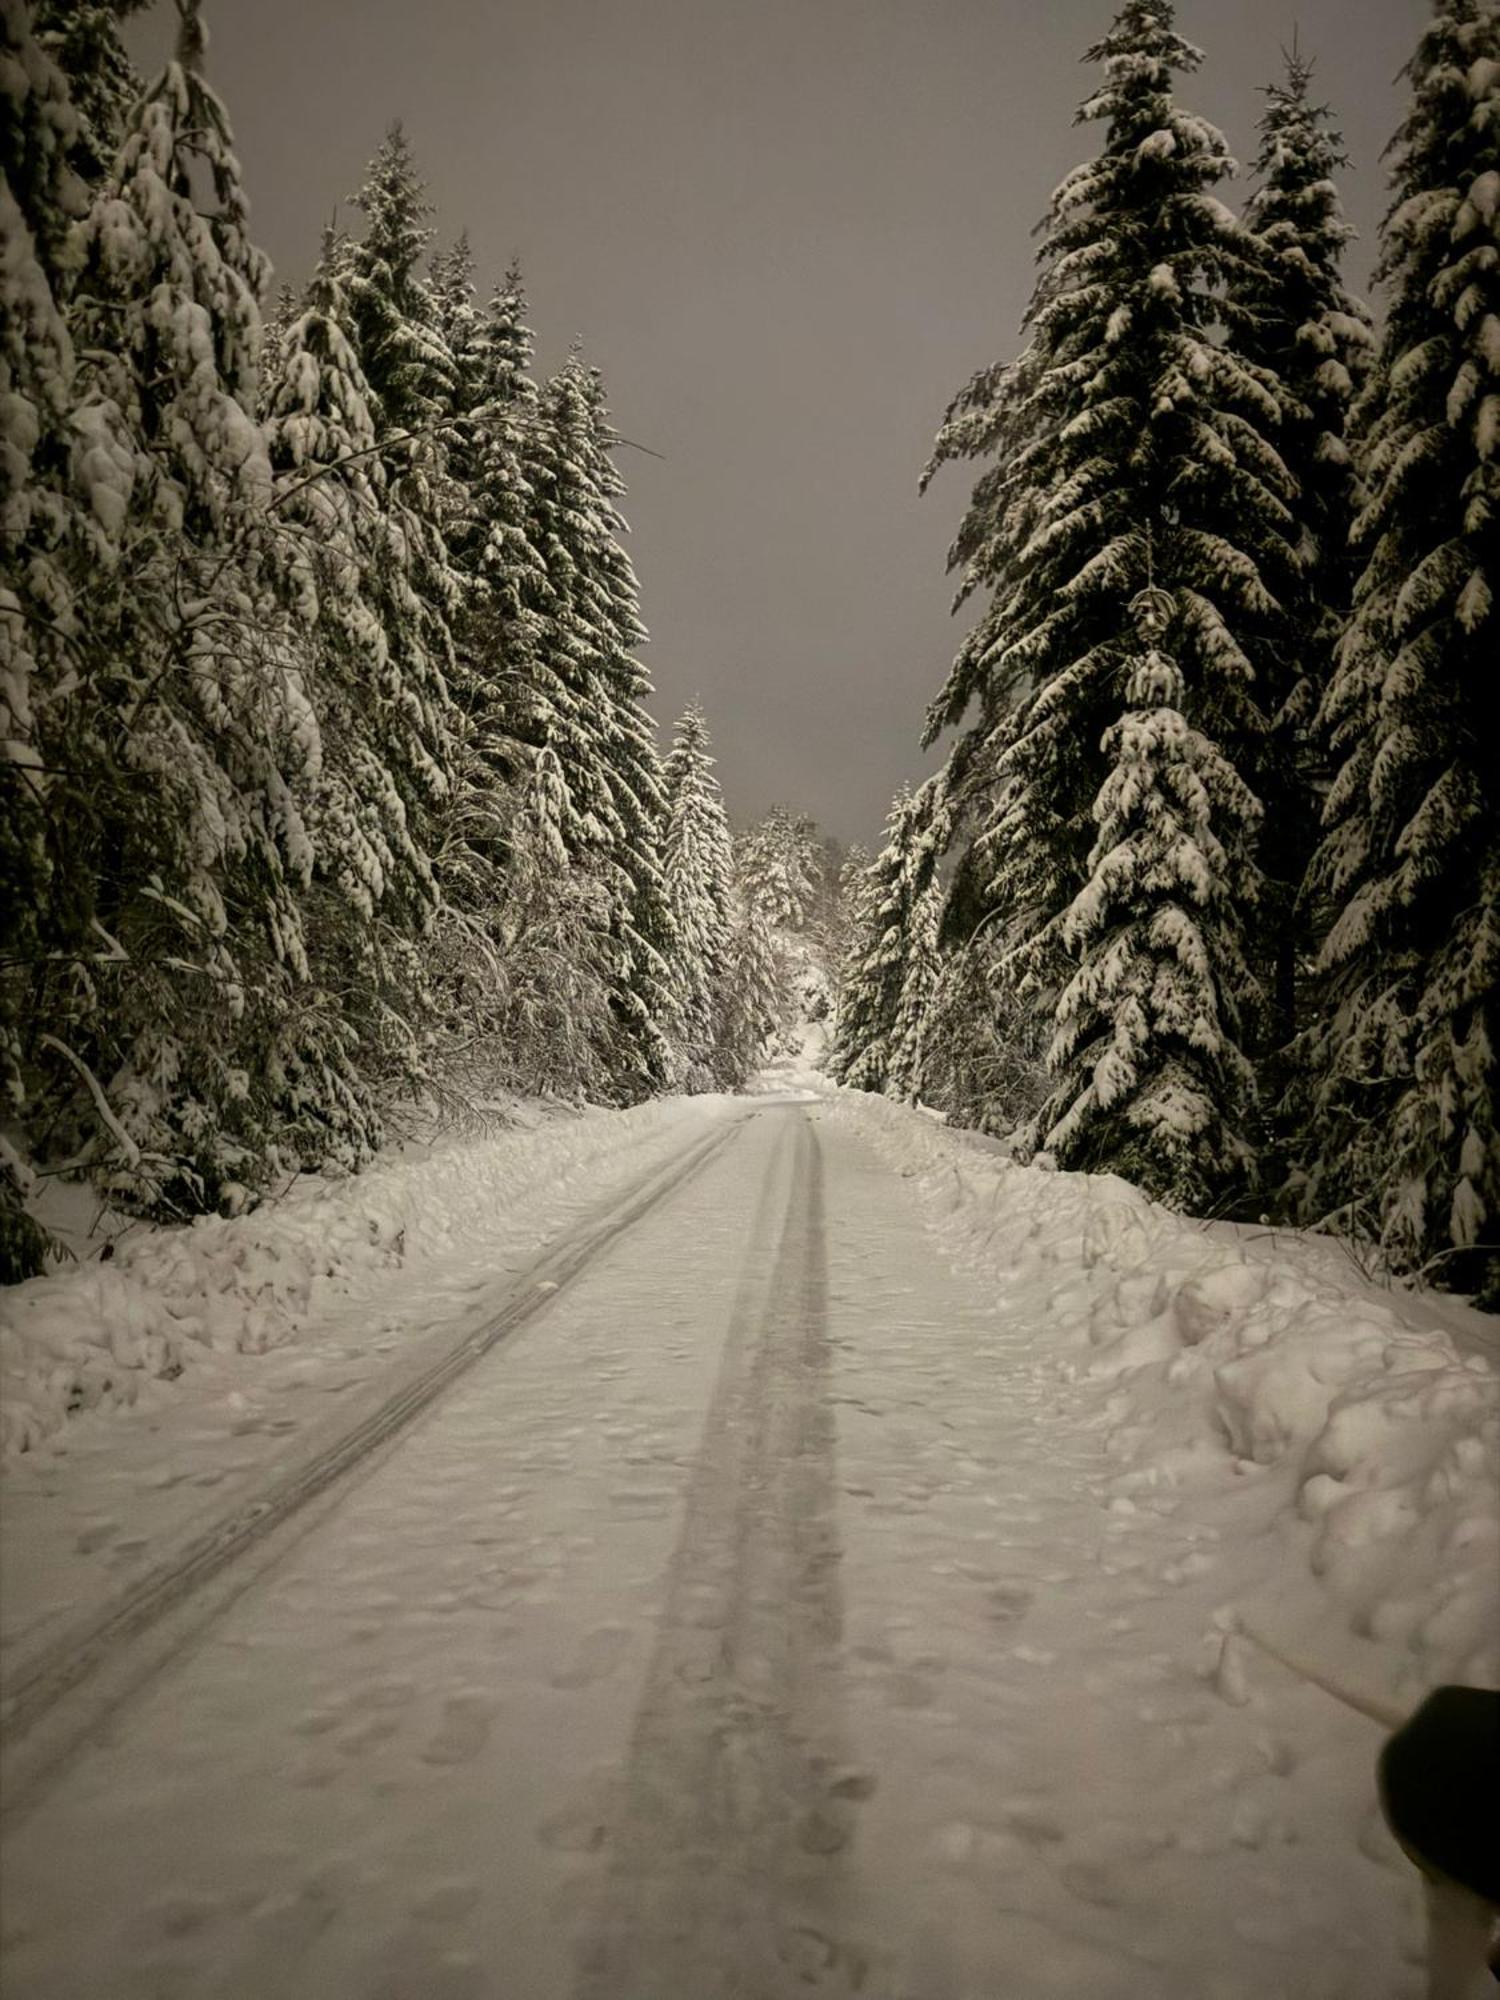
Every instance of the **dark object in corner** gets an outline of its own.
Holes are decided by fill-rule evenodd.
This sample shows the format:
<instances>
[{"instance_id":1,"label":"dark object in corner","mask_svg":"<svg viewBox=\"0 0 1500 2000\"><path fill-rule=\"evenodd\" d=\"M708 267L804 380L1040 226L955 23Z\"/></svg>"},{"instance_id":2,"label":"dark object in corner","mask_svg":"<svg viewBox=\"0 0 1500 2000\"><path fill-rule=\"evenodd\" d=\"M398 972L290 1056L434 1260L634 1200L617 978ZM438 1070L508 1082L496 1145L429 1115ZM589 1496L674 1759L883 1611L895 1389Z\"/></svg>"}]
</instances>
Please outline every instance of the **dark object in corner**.
<instances>
[{"instance_id":1,"label":"dark object in corner","mask_svg":"<svg viewBox=\"0 0 1500 2000\"><path fill-rule=\"evenodd\" d=\"M1428 1876L1456 1884L1500 1910L1500 1692L1446 1685L1433 1691L1383 1748L1378 1765L1380 1800L1387 1822L1404 1852Z\"/></svg>"}]
</instances>

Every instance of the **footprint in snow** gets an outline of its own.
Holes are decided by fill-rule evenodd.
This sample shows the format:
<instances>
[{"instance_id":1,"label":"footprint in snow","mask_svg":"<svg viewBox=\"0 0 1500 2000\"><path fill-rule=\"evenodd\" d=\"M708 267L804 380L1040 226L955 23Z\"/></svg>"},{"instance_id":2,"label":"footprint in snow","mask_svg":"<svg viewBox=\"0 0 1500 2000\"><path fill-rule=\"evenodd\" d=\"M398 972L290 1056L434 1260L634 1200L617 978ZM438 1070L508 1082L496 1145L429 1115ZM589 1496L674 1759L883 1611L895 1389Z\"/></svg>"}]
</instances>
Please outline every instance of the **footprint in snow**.
<instances>
[{"instance_id":1,"label":"footprint in snow","mask_svg":"<svg viewBox=\"0 0 1500 2000\"><path fill-rule=\"evenodd\" d=\"M1002 1624L1013 1624L1024 1618L1034 1601L1034 1593L1025 1587L1000 1584L986 1593L986 1609L991 1621Z\"/></svg>"},{"instance_id":2,"label":"footprint in snow","mask_svg":"<svg viewBox=\"0 0 1500 2000\"><path fill-rule=\"evenodd\" d=\"M396 1734L400 1726L400 1719L392 1714L376 1712L335 1739L335 1748L346 1757L358 1756Z\"/></svg>"},{"instance_id":3,"label":"footprint in snow","mask_svg":"<svg viewBox=\"0 0 1500 2000\"><path fill-rule=\"evenodd\" d=\"M415 1919L445 1924L459 1922L474 1909L480 1900L480 1886L470 1878L457 1877L432 1883L414 1898L409 1911Z\"/></svg>"},{"instance_id":4,"label":"footprint in snow","mask_svg":"<svg viewBox=\"0 0 1500 2000\"><path fill-rule=\"evenodd\" d=\"M587 1634L578 1645L572 1665L551 1676L551 1686L560 1690L575 1690L590 1686L606 1678L614 1672L624 1657L628 1646L628 1634L623 1627L600 1627Z\"/></svg>"},{"instance_id":5,"label":"footprint in snow","mask_svg":"<svg viewBox=\"0 0 1500 2000\"><path fill-rule=\"evenodd\" d=\"M421 1753L423 1760L436 1765L454 1765L469 1761L483 1749L488 1740L492 1721L499 1705L491 1698L477 1693L448 1697L444 1704L444 1718L437 1733Z\"/></svg>"},{"instance_id":6,"label":"footprint in snow","mask_svg":"<svg viewBox=\"0 0 1500 2000\"><path fill-rule=\"evenodd\" d=\"M921 1709L931 1707L937 1699L937 1691L932 1682L917 1673L902 1671L891 1676L886 1688L887 1698L892 1705L900 1708Z\"/></svg>"},{"instance_id":7,"label":"footprint in snow","mask_svg":"<svg viewBox=\"0 0 1500 2000\"><path fill-rule=\"evenodd\" d=\"M835 1939L810 1926L799 1926L784 1932L777 1945L777 1956L799 1986L855 1994L866 1992L870 1967L868 1959L859 1948Z\"/></svg>"},{"instance_id":8,"label":"footprint in snow","mask_svg":"<svg viewBox=\"0 0 1500 2000\"><path fill-rule=\"evenodd\" d=\"M171 1893L145 1908L132 1928L138 1943L145 1946L187 1939L209 1928L222 1915L223 1905L221 1898L188 1893Z\"/></svg>"}]
</instances>

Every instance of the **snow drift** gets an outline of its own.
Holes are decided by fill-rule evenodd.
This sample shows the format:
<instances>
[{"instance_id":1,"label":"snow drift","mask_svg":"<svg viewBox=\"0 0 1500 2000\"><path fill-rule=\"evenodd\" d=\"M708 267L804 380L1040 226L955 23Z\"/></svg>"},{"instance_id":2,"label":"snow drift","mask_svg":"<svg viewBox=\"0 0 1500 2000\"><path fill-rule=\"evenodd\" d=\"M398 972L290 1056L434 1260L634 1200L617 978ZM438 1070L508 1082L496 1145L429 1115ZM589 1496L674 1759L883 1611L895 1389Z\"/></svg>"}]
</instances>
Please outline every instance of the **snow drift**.
<instances>
[{"instance_id":1,"label":"snow drift","mask_svg":"<svg viewBox=\"0 0 1500 2000\"><path fill-rule=\"evenodd\" d=\"M0 1452L26 1451L82 1410L135 1400L145 1380L176 1377L203 1349L257 1354L288 1342L335 1297L347 1299L455 1257L531 1247L562 1213L571 1190L600 1197L656 1148L670 1152L719 1100L659 1100L628 1112L571 1114L481 1140L453 1138L377 1164L356 1177L334 1181L304 1176L283 1199L236 1218L203 1217L182 1228L147 1228L118 1240L113 1257L33 1279L0 1297Z\"/></svg>"},{"instance_id":2,"label":"snow drift","mask_svg":"<svg viewBox=\"0 0 1500 2000\"><path fill-rule=\"evenodd\" d=\"M1122 1469L1113 1485L1118 1505L1133 1506L1158 1489L1210 1491L1257 1475L1281 1500L1270 1525L1304 1580L1309 1569L1352 1632L1383 1644L1402 1698L1443 1681L1500 1684L1500 1376L1496 1322L1448 1298L1372 1286L1333 1243L1293 1232L1199 1223L1166 1210L1120 1179L1017 1166L996 1144L875 1096L840 1092L835 1114L856 1120L889 1162L914 1181L948 1249L996 1283L1000 1305L1048 1329L1057 1367L1098 1396L1099 1418Z\"/></svg>"}]
</instances>

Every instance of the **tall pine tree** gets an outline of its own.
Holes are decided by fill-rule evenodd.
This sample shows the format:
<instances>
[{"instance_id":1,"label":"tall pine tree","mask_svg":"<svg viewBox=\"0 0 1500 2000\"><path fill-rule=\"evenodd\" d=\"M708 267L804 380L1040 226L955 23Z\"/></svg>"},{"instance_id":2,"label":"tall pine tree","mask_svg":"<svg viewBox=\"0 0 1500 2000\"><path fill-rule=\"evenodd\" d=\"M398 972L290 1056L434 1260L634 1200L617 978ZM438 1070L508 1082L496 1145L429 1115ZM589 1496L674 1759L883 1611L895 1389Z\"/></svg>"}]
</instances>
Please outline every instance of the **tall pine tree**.
<instances>
[{"instance_id":1,"label":"tall pine tree","mask_svg":"<svg viewBox=\"0 0 1500 2000\"><path fill-rule=\"evenodd\" d=\"M615 1091L628 1100L660 1090L675 1072L678 1000L671 968L676 945L659 862L665 803L660 759L646 702L651 685L635 654L647 636L640 618L638 584L621 540L627 527L616 505L625 488L611 455L618 440L608 420L600 377L575 352L539 398L537 449L532 461L534 543L546 569L547 589L536 632L537 654L546 671L540 726L565 775L569 810L564 832L577 861L597 878L607 895L616 957L613 998L620 1029Z\"/></svg>"},{"instance_id":2,"label":"tall pine tree","mask_svg":"<svg viewBox=\"0 0 1500 2000\"><path fill-rule=\"evenodd\" d=\"M1440 0L1408 71L1414 100L1392 149L1395 202L1386 220L1378 279L1389 287L1390 307L1376 374L1358 416L1358 455L1367 499L1355 529L1360 568L1353 618L1320 717L1338 764L1312 884L1332 918L1321 956L1325 1020L1309 1041L1315 1088L1309 1147L1313 1212L1352 1203L1401 1270L1431 1270L1446 1281L1500 1300L1500 1066L1496 999L1500 978L1500 796L1487 723L1500 647L1500 15L1492 0Z\"/></svg>"},{"instance_id":3,"label":"tall pine tree","mask_svg":"<svg viewBox=\"0 0 1500 2000\"><path fill-rule=\"evenodd\" d=\"M714 774L707 724L701 707L695 703L681 716L665 769L667 807L662 850L663 870L675 929L677 982L681 998L681 1038L690 1080L695 1070L711 1074L724 1024L729 943L733 917L733 848L720 788Z\"/></svg>"},{"instance_id":4,"label":"tall pine tree","mask_svg":"<svg viewBox=\"0 0 1500 2000\"><path fill-rule=\"evenodd\" d=\"M452 725L442 665L427 646L431 626L414 588L408 552L417 536L377 454L370 394L346 328L338 246L331 233L303 309L284 329L265 399L280 551L322 744L307 812L315 859L316 904L309 926L313 969L360 1038L359 1069L366 1085L412 1079L421 1070L426 981L422 944L439 902L430 856L449 793ZM378 1134L365 1091L365 1112L343 1148L352 1163Z\"/></svg>"},{"instance_id":5,"label":"tall pine tree","mask_svg":"<svg viewBox=\"0 0 1500 2000\"><path fill-rule=\"evenodd\" d=\"M43 48L24 0L0 0L0 744L0 873L7 890L0 902L0 1078L7 1116L25 1119L36 1080L31 1069L37 1000L45 990L45 963L55 952L79 949L67 844L57 839L70 817L64 796L85 775L70 768L67 686L77 678L81 586L89 568L112 559L114 544L70 478L76 356L62 308L69 275L66 247L70 227L87 208L86 188L76 168L81 122L62 73ZM46 1240L21 1206L32 1175L21 1155L0 1135L0 1283L31 1274L41 1266Z\"/></svg>"},{"instance_id":6,"label":"tall pine tree","mask_svg":"<svg viewBox=\"0 0 1500 2000\"><path fill-rule=\"evenodd\" d=\"M433 232L426 219L433 213L402 126L395 123L371 162L363 185L352 201L366 219L361 237L348 243L342 276L351 324L367 380L377 400L382 436L430 432L450 409L455 365L444 335L440 300L422 270Z\"/></svg>"},{"instance_id":7,"label":"tall pine tree","mask_svg":"<svg viewBox=\"0 0 1500 2000\"><path fill-rule=\"evenodd\" d=\"M904 785L894 800L887 821L887 844L870 868L861 900L863 907L862 935L857 939L839 992L834 1032L824 1065L834 1080L855 1088L908 1098L919 1091L922 1023L937 973L937 937L942 893L936 870L945 834L940 780L930 780L914 794Z\"/></svg>"},{"instance_id":8,"label":"tall pine tree","mask_svg":"<svg viewBox=\"0 0 1500 2000\"><path fill-rule=\"evenodd\" d=\"M1313 947L1297 893L1315 846L1327 773L1313 741L1313 718L1331 676L1334 651L1348 614L1353 575L1347 545L1354 511L1354 467L1346 439L1350 406L1368 372L1373 344L1367 313L1340 281L1341 256L1353 233L1342 213L1335 176L1348 163L1328 109L1311 100L1312 66L1295 47L1286 57L1285 81L1269 88L1254 171L1258 182L1244 218L1263 250L1263 261L1246 272L1225 305L1235 344L1273 380L1280 414L1271 436L1297 488L1298 559L1279 594L1281 616L1255 649L1259 701L1270 726L1255 784L1264 807L1260 853L1272 954L1270 1042L1283 1050L1296 1030L1297 968Z\"/></svg>"},{"instance_id":9,"label":"tall pine tree","mask_svg":"<svg viewBox=\"0 0 1500 2000\"><path fill-rule=\"evenodd\" d=\"M1238 775L1258 769L1266 730L1250 655L1295 567L1294 484L1269 439L1281 412L1270 377L1217 338L1221 295L1261 261L1258 247L1211 192L1232 165L1219 132L1174 102L1173 81L1202 60L1174 31L1171 0L1127 0L1108 35L1087 53L1105 79L1079 115L1106 124L1104 151L1066 178L1050 204L1026 349L1014 366L985 369L951 407L933 458L991 457L952 551L963 592L994 591L929 716L929 738L977 709L951 761L953 809L974 836L961 868L1013 971L1065 1030L1054 1041L1058 1086L1038 1134L1069 1164L1129 1164L1151 1193L1193 1202L1236 1182L1251 1154L1253 1123L1243 1047L1263 1002L1257 982L1270 942L1253 931L1258 811ZM1094 832L1144 817L1179 832L1159 853L1136 840L1116 858ZM1137 622L1147 604L1169 672L1142 672ZM1177 962L1165 987L1144 974L1165 956Z\"/></svg>"},{"instance_id":10,"label":"tall pine tree","mask_svg":"<svg viewBox=\"0 0 1500 2000\"><path fill-rule=\"evenodd\" d=\"M78 355L75 468L119 558L91 583L67 763L90 774L86 807L65 829L74 961L82 976L58 977L48 1003L58 1029L38 1066L57 1108L51 1138L132 1199L182 1212L252 1187L305 1156L344 1088L345 1052L318 1045L295 1001L308 971L300 900L312 863L302 804L318 757L317 722L293 667L266 555L272 474L255 417L261 300L269 268L248 237L247 210L224 107L201 76L205 40L194 0L182 0L178 56L132 109L120 150L80 230L71 318Z\"/></svg>"}]
</instances>

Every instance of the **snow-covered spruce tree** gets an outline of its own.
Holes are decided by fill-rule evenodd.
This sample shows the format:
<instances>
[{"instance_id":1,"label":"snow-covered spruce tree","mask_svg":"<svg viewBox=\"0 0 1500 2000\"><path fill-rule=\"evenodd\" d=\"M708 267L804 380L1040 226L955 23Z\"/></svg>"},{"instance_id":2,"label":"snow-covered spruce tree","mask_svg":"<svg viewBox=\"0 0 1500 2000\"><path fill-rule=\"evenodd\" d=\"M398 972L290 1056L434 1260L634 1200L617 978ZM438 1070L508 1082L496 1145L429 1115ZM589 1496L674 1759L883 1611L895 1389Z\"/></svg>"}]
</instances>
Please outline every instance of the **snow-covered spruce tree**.
<instances>
[{"instance_id":1,"label":"snow-covered spruce tree","mask_svg":"<svg viewBox=\"0 0 1500 2000\"><path fill-rule=\"evenodd\" d=\"M903 1097L917 1094L921 1022L936 974L937 935L942 893L936 873L945 829L940 780L930 780L914 794L906 785L898 792L887 819L887 844L869 871L863 934L856 944L838 999L834 1033L824 1064L834 1080L856 1088Z\"/></svg>"},{"instance_id":2,"label":"snow-covered spruce tree","mask_svg":"<svg viewBox=\"0 0 1500 2000\"><path fill-rule=\"evenodd\" d=\"M613 950L608 931L608 898L598 879L574 868L563 831L568 812L566 783L556 755L545 747L533 756L507 831L508 860L501 903L491 920L497 947L493 981L480 1002L480 1013L495 1009L495 1043L500 1055L500 1080L521 1091L546 1091L570 1099L609 1096L617 1028L611 993Z\"/></svg>"},{"instance_id":3,"label":"snow-covered spruce tree","mask_svg":"<svg viewBox=\"0 0 1500 2000\"><path fill-rule=\"evenodd\" d=\"M76 587L90 560L107 560L104 532L77 495L69 476L75 357L60 303L67 277L65 247L70 226L86 208L86 190L75 169L80 124L63 76L42 47L24 0L0 0L0 746L0 881L0 1085L7 1119L24 1114L28 1095L26 1045L44 961L53 950L76 942L65 916L69 888L58 872L53 821L58 789L72 781L57 755L59 696L76 668ZM40 1270L46 1239L21 1206L30 1168L0 1137L0 1283Z\"/></svg>"},{"instance_id":4,"label":"snow-covered spruce tree","mask_svg":"<svg viewBox=\"0 0 1500 2000\"><path fill-rule=\"evenodd\" d=\"M193 0L182 0L179 54L133 108L122 147L79 232L71 327L78 356L75 471L120 552L112 568L90 578L59 762L86 776L56 834L73 943L53 965L36 1014L52 1026L34 1053L51 1146L136 1201L182 1213L263 1182L344 1121L348 1063L337 1022L308 1023L294 1003L307 969L300 906L312 855L299 807L319 758L316 720L288 656L288 633L269 580L264 532L272 475L254 415L265 261L248 239L246 207L224 108L199 74L204 40Z\"/></svg>"},{"instance_id":5,"label":"snow-covered spruce tree","mask_svg":"<svg viewBox=\"0 0 1500 2000\"><path fill-rule=\"evenodd\" d=\"M454 694L464 722L456 799L463 840L449 851L448 882L458 906L473 911L497 893L477 886L479 879L505 867L505 823L514 786L525 781L533 753L548 741L547 717L552 707L568 705L568 692L542 651L543 613L551 602L551 581L533 538L533 489L527 460L538 444L538 395L527 372L532 348L519 273L513 266L479 314L450 306L445 322L456 340L455 423L448 437L447 477L459 500L447 524L449 557L460 586L453 614ZM458 882L459 863L474 877L465 887Z\"/></svg>"},{"instance_id":6,"label":"snow-covered spruce tree","mask_svg":"<svg viewBox=\"0 0 1500 2000\"><path fill-rule=\"evenodd\" d=\"M1097 978L1100 952L1135 952L1138 941L1092 930L1077 899L1108 857L1095 855L1095 814L1110 823L1154 810L1121 791L1126 771L1135 782L1195 786L1194 767L1155 753L1143 760L1128 682L1139 673L1134 604L1149 589L1171 608L1161 647L1176 672L1169 698L1152 696L1229 774L1257 769L1265 735L1248 648L1275 620L1277 590L1295 570L1294 486L1268 437L1281 412L1268 377L1216 338L1221 293L1261 260L1259 248L1210 191L1231 167L1222 136L1172 99L1173 75L1195 69L1201 57L1174 32L1171 0L1127 0L1108 35L1087 54L1106 74L1080 115L1107 124L1104 151L1065 179L1050 204L1026 348L1015 365L983 370L950 408L933 459L989 458L951 553L965 596L993 592L929 715L928 740L976 709L950 760L950 804L971 840L961 862L1012 975L1050 1015L1068 991L1069 1025L1076 1017L1081 972L1105 1004L1114 988ZM1254 929L1256 813L1227 785L1211 795L1199 836L1110 907L1144 940L1176 925L1185 897L1205 938L1205 1007L1184 1023L1175 1002L1130 1024L1131 1074L1111 1068L1109 1091L1080 1089L1078 1064L1113 1047L1112 1035L1059 1041L1064 1087L1043 1132L1068 1163L1130 1164L1150 1193L1193 1200L1232 1185L1252 1156L1240 1039L1258 1014L1269 942ZM1166 1110L1184 1073L1193 1075L1192 1172L1185 1175L1183 1133ZM1160 802L1201 820L1197 797Z\"/></svg>"},{"instance_id":7,"label":"snow-covered spruce tree","mask_svg":"<svg viewBox=\"0 0 1500 2000\"><path fill-rule=\"evenodd\" d=\"M68 80L68 94L78 118L71 164L90 186L97 184L111 169L124 135L132 106L141 93L144 81L134 69L120 34L120 23L145 9L151 0L38 0L33 12L37 43Z\"/></svg>"},{"instance_id":8,"label":"snow-covered spruce tree","mask_svg":"<svg viewBox=\"0 0 1500 2000\"><path fill-rule=\"evenodd\" d=\"M914 902L907 927L904 972L890 1040L890 1052L885 1087L887 1095L911 1102L925 1095L924 1069L927 1058L927 1033L941 970L939 936L946 891L934 868Z\"/></svg>"},{"instance_id":9,"label":"snow-covered spruce tree","mask_svg":"<svg viewBox=\"0 0 1500 2000\"><path fill-rule=\"evenodd\" d=\"M444 336L439 302L421 270L433 233L425 219L433 213L399 122L380 147L353 202L366 218L362 236L342 242L338 273L347 331L365 377L390 495L402 505L403 561L424 616L424 649L449 674L452 628L461 593L446 547L445 525L457 499L448 477L448 425L455 404L455 366Z\"/></svg>"},{"instance_id":10,"label":"snow-covered spruce tree","mask_svg":"<svg viewBox=\"0 0 1500 2000\"><path fill-rule=\"evenodd\" d=\"M743 837L740 870L773 927L788 933L802 931L808 918L815 890L816 855L811 822L790 812L785 806L777 805Z\"/></svg>"},{"instance_id":11,"label":"snow-covered spruce tree","mask_svg":"<svg viewBox=\"0 0 1500 2000\"><path fill-rule=\"evenodd\" d=\"M1354 534L1361 565L1352 620L1320 716L1338 765L1311 885L1332 919L1321 954L1324 1015L1308 1040L1314 1102L1307 1136L1311 1214L1348 1204L1358 1222L1375 1227L1393 1263L1500 1302L1500 1159L1497 988L1500 984L1500 812L1489 714L1500 644L1500 26L1494 0L1440 0L1409 68L1413 106L1392 147L1395 201L1385 224L1379 278L1391 301L1375 377L1357 415L1357 450L1366 500Z\"/></svg>"},{"instance_id":12,"label":"snow-covered spruce tree","mask_svg":"<svg viewBox=\"0 0 1500 2000\"><path fill-rule=\"evenodd\" d=\"M474 261L467 231L462 229L453 243L431 254L428 285L432 300L436 324L450 367L452 386L449 407L462 413L474 408L477 371L475 349L481 320L475 305Z\"/></svg>"},{"instance_id":13,"label":"snow-covered spruce tree","mask_svg":"<svg viewBox=\"0 0 1500 2000\"><path fill-rule=\"evenodd\" d=\"M1273 380L1281 415L1271 435L1297 489L1298 562L1279 590L1281 616L1255 653L1258 700L1271 725L1255 785L1264 807L1260 848L1266 918L1273 943L1271 1044L1284 1050L1296 1029L1296 969L1313 948L1296 896L1314 849L1327 773L1316 753L1311 722L1331 676L1334 650L1347 617L1353 576L1347 545L1354 507L1353 458L1345 441L1351 402L1367 375L1373 344L1367 312L1343 287L1339 265L1353 229L1344 221L1335 176L1348 163L1328 109L1310 98L1313 66L1295 49L1286 56L1285 82L1269 87L1254 170L1258 183L1244 217L1265 257L1236 284L1225 307L1236 347Z\"/></svg>"},{"instance_id":14,"label":"snow-covered spruce tree","mask_svg":"<svg viewBox=\"0 0 1500 2000\"><path fill-rule=\"evenodd\" d=\"M662 847L663 872L676 935L676 972L681 1004L681 1043L688 1087L709 1088L728 998L726 988L734 890L732 842L720 787L715 777L706 718L696 702L680 718L665 769L666 814Z\"/></svg>"},{"instance_id":15,"label":"snow-covered spruce tree","mask_svg":"<svg viewBox=\"0 0 1500 2000\"><path fill-rule=\"evenodd\" d=\"M1253 900L1257 888L1250 850L1260 808L1217 746L1188 721L1184 672L1168 650L1177 610L1172 594L1147 589L1135 602L1139 639L1124 691L1129 708L1104 739L1113 765L1093 809L1098 828L1089 880L1067 910L1062 935L1080 963L1058 1002L1049 1066L1060 1081L1042 1116L1049 1146L1071 1167L1117 1171L1179 1205L1199 1209L1229 1180L1254 1173L1245 1135L1253 1083L1237 1002L1254 984L1241 956L1236 911Z\"/></svg>"},{"instance_id":16,"label":"snow-covered spruce tree","mask_svg":"<svg viewBox=\"0 0 1500 2000\"><path fill-rule=\"evenodd\" d=\"M433 233L426 220L433 212L400 122L394 124L371 162L362 188L351 198L366 220L362 236L347 243L342 279L353 336L367 380L376 399L381 437L429 432L449 410L453 391L454 362L444 337L439 301L422 268Z\"/></svg>"},{"instance_id":17,"label":"snow-covered spruce tree","mask_svg":"<svg viewBox=\"0 0 1500 2000\"><path fill-rule=\"evenodd\" d=\"M548 591L537 615L536 654L546 671L536 723L562 768L569 801L564 834L577 865L592 873L606 892L615 959L612 995L620 1030L615 1047L614 1095L629 1101L662 1089L677 1071L675 1037L679 1005L672 969L676 945L659 862L665 801L660 760L646 703L651 687L634 651L645 639L635 575L620 539L627 528L616 505L625 488L610 454L617 440L608 420L600 376L575 353L542 392L529 474L533 490L531 539L544 564Z\"/></svg>"},{"instance_id":18,"label":"snow-covered spruce tree","mask_svg":"<svg viewBox=\"0 0 1500 2000\"><path fill-rule=\"evenodd\" d=\"M439 901L430 858L450 790L452 720L441 660L430 649L431 620L412 585L410 551L418 535L379 458L368 388L345 327L338 247L330 233L302 310L283 331L273 378L265 384L266 438L275 478L278 546L307 664L306 681L320 728L322 757L306 809L316 866L307 930L314 978L359 1036L358 1065L362 1093L412 1077L423 1067L418 1022L426 1010L425 937ZM366 1136L376 1136L372 1110Z\"/></svg>"},{"instance_id":19,"label":"snow-covered spruce tree","mask_svg":"<svg viewBox=\"0 0 1500 2000\"><path fill-rule=\"evenodd\" d=\"M836 992L842 986L855 951L863 938L870 870L875 857L860 843L853 843L844 853L839 864L832 906L824 941Z\"/></svg>"},{"instance_id":20,"label":"snow-covered spruce tree","mask_svg":"<svg viewBox=\"0 0 1500 2000\"><path fill-rule=\"evenodd\" d=\"M763 1061L784 1027L785 974L768 914L759 902L737 885L735 915L729 939L725 1010L713 1070L723 1089L740 1090Z\"/></svg>"}]
</instances>

